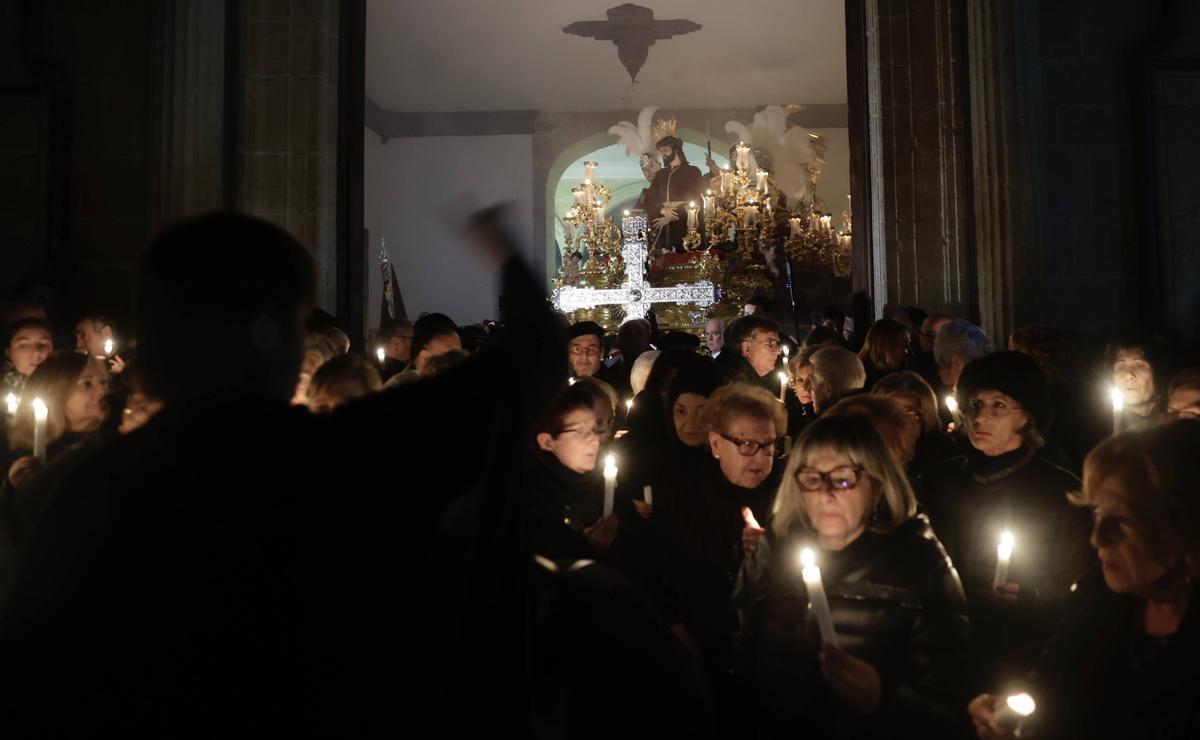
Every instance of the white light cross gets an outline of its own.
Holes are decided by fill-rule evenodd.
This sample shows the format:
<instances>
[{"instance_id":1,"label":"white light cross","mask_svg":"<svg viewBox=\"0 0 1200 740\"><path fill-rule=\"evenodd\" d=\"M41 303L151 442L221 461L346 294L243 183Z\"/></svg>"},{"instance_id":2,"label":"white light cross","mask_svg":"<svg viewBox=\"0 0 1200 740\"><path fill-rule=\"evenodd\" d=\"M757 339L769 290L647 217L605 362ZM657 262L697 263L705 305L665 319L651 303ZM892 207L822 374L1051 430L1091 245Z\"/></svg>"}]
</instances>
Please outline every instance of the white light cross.
<instances>
[{"instance_id":1,"label":"white light cross","mask_svg":"<svg viewBox=\"0 0 1200 740\"><path fill-rule=\"evenodd\" d=\"M653 303L693 304L704 308L716 303L716 290L713 282L705 281L665 287L652 287L646 282L645 265L647 254L646 236L648 223L645 214L625 216L622 221L623 240L622 255L625 267L625 281L619 288L607 289L583 288L564 286L554 291L552 301L555 308L565 313L605 305L623 305L626 320L645 317Z\"/></svg>"}]
</instances>

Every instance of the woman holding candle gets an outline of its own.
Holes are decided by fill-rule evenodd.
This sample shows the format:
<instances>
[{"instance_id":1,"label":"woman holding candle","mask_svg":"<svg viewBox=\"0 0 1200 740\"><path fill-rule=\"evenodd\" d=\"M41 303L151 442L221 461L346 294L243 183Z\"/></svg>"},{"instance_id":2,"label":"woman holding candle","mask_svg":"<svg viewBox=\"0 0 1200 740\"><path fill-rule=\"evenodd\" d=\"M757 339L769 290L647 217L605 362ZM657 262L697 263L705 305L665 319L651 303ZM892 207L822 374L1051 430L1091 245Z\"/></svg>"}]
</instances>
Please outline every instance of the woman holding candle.
<instances>
[{"instance_id":1,"label":"woman holding candle","mask_svg":"<svg viewBox=\"0 0 1200 740\"><path fill-rule=\"evenodd\" d=\"M867 419L833 415L813 422L793 447L767 534L741 570L736 598L740 619L739 650L753 694L762 698L763 707L752 710L764 718L764 737L795 737L800 729L810 737L958 737L969 727L960 709L964 678L968 673L969 629L963 592L954 568L923 515L917 515L915 498L899 465ZM822 639L818 628L820 601L804 583L816 586L813 572L801 575L798 553L810 549L826 599L837 646Z\"/></svg>"},{"instance_id":2,"label":"woman holding candle","mask_svg":"<svg viewBox=\"0 0 1200 740\"><path fill-rule=\"evenodd\" d=\"M732 631L735 623L729 597L744 553L753 549L763 531L757 522L768 522L779 474L775 462L786 427L786 413L781 403L765 389L737 383L720 387L708 397L701 416L704 456L690 469L670 468L653 490L656 506L672 503L671 516L663 521L663 549L669 557L665 567L663 611L686 645L693 646L722 707L730 697L729 673L732 666ZM720 714L732 722L735 710L730 706Z\"/></svg>"},{"instance_id":3,"label":"woman holding candle","mask_svg":"<svg viewBox=\"0 0 1200 740\"><path fill-rule=\"evenodd\" d=\"M934 526L958 568L968 599L984 679L991 686L1029 671L1060 617L1069 586L1087 565L1087 518L1067 502L1066 494L1079 489L1079 479L1043 454L1042 432L1052 420L1051 404L1043 373L1033 360L1023 354L1006 351L992 354L967 364L958 381L957 396L971 449L932 468L922 486L925 505ZM1006 583L994 587L1000 535L1007 530L1014 538Z\"/></svg>"},{"instance_id":4,"label":"woman holding candle","mask_svg":"<svg viewBox=\"0 0 1200 740\"><path fill-rule=\"evenodd\" d=\"M1091 451L1084 462L1083 489L1073 500L1093 510L1091 540L1099 565L1072 587L1066 614L1034 673L1026 679L1027 690L1036 698L1037 708L1022 731L1022 737L1053 738L1194 738L1200 735L1200 609L1200 566L1200 501L1195 484L1195 455L1200 446L1200 421L1184 420L1110 438ZM1012 737L1000 728L996 715L1002 698L984 693L968 707L980 738Z\"/></svg>"},{"instance_id":5,"label":"woman holding candle","mask_svg":"<svg viewBox=\"0 0 1200 740\"><path fill-rule=\"evenodd\" d=\"M1163 393L1169 373L1165 353L1156 342L1134 338L1127 338L1112 342L1106 347L1105 362L1111 377L1111 388L1120 394L1120 408L1113 404L1113 415L1121 417L1114 419L1114 433L1142 428L1163 411ZM1107 400L1110 395L1106 393L1101 397Z\"/></svg>"},{"instance_id":6,"label":"woman holding candle","mask_svg":"<svg viewBox=\"0 0 1200 740\"><path fill-rule=\"evenodd\" d=\"M558 396L536 422L533 429L533 448L526 466L529 496L527 521L530 551L552 559L593 558L609 550L618 534L618 516L602 517L604 481L597 473L600 439L592 394L570 386Z\"/></svg>"},{"instance_id":7,"label":"woman holding candle","mask_svg":"<svg viewBox=\"0 0 1200 740\"><path fill-rule=\"evenodd\" d=\"M106 413L103 401L108 385L108 372L103 359L71 352L53 356L40 364L29 379L8 438L9 449L5 464L8 486L21 488L46 464L35 460L32 454L38 430L34 412L34 400L41 400L48 411L41 432L46 448L46 463L51 463L64 451L78 444L100 428Z\"/></svg>"},{"instance_id":8,"label":"woman holding candle","mask_svg":"<svg viewBox=\"0 0 1200 740\"><path fill-rule=\"evenodd\" d=\"M0 395L13 394L20 399L26 382L35 369L53 353L53 330L45 320L36 318L25 318L14 323L7 328L5 351L6 360L3 372L3 381L0 385Z\"/></svg>"}]
</instances>

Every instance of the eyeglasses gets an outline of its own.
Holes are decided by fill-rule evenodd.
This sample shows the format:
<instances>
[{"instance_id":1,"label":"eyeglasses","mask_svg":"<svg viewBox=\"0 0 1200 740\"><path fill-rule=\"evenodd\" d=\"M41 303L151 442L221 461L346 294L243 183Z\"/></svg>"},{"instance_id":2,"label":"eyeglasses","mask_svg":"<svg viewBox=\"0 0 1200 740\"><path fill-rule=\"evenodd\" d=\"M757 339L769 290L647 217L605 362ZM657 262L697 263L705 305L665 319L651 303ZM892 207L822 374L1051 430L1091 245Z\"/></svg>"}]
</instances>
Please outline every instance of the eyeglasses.
<instances>
[{"instance_id":1,"label":"eyeglasses","mask_svg":"<svg viewBox=\"0 0 1200 740\"><path fill-rule=\"evenodd\" d=\"M752 340L767 347L771 350L779 350L782 345L780 341L776 340L765 340L767 341Z\"/></svg>"},{"instance_id":2,"label":"eyeglasses","mask_svg":"<svg viewBox=\"0 0 1200 740\"><path fill-rule=\"evenodd\" d=\"M594 347L572 347L569 351L571 355L591 356L600 354L600 350Z\"/></svg>"},{"instance_id":3,"label":"eyeglasses","mask_svg":"<svg viewBox=\"0 0 1200 740\"><path fill-rule=\"evenodd\" d=\"M559 434L572 434L577 436L586 441L592 438L598 438L607 433L597 427L595 428L571 428L563 429Z\"/></svg>"},{"instance_id":4,"label":"eyeglasses","mask_svg":"<svg viewBox=\"0 0 1200 740\"><path fill-rule=\"evenodd\" d=\"M809 468L802 468L797 470L794 477L800 488L805 491L814 492L822 490L826 485L835 492L851 490L856 487L863 469L861 466L841 466L825 473Z\"/></svg>"},{"instance_id":5,"label":"eyeglasses","mask_svg":"<svg viewBox=\"0 0 1200 740\"><path fill-rule=\"evenodd\" d=\"M770 457L782 457L782 451L776 439L765 443L752 440L745 440L718 432L720 436L735 445L742 456L751 457L765 450Z\"/></svg>"},{"instance_id":6,"label":"eyeglasses","mask_svg":"<svg viewBox=\"0 0 1200 740\"><path fill-rule=\"evenodd\" d=\"M969 402L968 407L969 413L972 418L976 417L982 414L984 409L989 409L989 414L993 417L998 419L1007 417L1014 410L1021 410L1023 407L1015 405L1011 406L1002 401L996 401L988 403L980 399L974 399Z\"/></svg>"}]
</instances>

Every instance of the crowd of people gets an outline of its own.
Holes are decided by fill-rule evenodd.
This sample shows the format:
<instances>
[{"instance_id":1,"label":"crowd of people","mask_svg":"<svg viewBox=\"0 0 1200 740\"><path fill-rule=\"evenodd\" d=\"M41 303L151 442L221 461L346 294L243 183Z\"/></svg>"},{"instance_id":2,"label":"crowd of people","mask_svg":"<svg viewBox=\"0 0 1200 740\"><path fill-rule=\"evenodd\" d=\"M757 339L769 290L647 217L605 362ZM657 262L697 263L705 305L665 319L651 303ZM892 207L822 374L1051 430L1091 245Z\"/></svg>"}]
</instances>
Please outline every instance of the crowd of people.
<instances>
[{"instance_id":1,"label":"crowd of people","mask_svg":"<svg viewBox=\"0 0 1200 740\"><path fill-rule=\"evenodd\" d=\"M54 736L117 730L175 735L241 731L349 736L404 726L397 709L419 712L451 735L504 729L523 737L913 737L1200 738L1200 618L1191 602L1200 572L1200 492L1190 474L1200 456L1200 368L1184 347L1154 336L1116 338L1092 361L1068 333L1039 325L1016 330L1001 346L970 320L901 306L867 327L853 327L836 305L815 310L804 336L787 335L758 296L735 321L713 318L698 331L661 332L650 319L628 319L616 331L554 314L491 210L472 217L466 235L505 277L499 320L465 327L440 312L384 322L361 348L314 304L315 269L307 253L281 230L249 217L219 214L178 224L151 244L140 269L134 322L122 328L107 316L51 317L35 302L6 303L4 481L0 496L0 661L11 726Z\"/></svg>"}]
</instances>

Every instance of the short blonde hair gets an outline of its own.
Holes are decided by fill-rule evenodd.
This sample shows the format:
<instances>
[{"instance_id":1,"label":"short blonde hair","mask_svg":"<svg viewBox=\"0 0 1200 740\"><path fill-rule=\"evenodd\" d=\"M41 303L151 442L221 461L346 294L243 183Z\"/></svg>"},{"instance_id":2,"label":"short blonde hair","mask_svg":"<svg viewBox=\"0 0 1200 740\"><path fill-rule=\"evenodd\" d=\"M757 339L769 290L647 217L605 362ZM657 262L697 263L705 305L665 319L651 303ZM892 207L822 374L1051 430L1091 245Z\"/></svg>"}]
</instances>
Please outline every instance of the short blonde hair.
<instances>
[{"instance_id":1,"label":"short blonde hair","mask_svg":"<svg viewBox=\"0 0 1200 740\"><path fill-rule=\"evenodd\" d=\"M10 450L27 450L33 448L35 419L32 404L34 398L40 398L47 406L46 433L46 444L52 444L68 432L65 410L66 403L77 382L90 367L108 378L108 367L102 359L79 353L62 351L51 356L34 370L25 386L16 415L9 431L8 441Z\"/></svg>"},{"instance_id":2,"label":"short blonde hair","mask_svg":"<svg viewBox=\"0 0 1200 740\"><path fill-rule=\"evenodd\" d=\"M702 413L700 421L702 429L707 433L715 431L719 433L727 429L732 420L738 416L747 416L772 422L777 438L786 435L787 425L787 408L774 396L763 388L743 383L735 383L720 387L709 396Z\"/></svg>"},{"instance_id":3,"label":"short blonde hair","mask_svg":"<svg viewBox=\"0 0 1200 740\"><path fill-rule=\"evenodd\" d=\"M788 363L788 372L792 375L797 375L798 371L807 366L811 366L811 359L813 354L823 347L817 346L807 346L801 348L797 353Z\"/></svg>"},{"instance_id":4,"label":"short blonde hair","mask_svg":"<svg viewBox=\"0 0 1200 740\"><path fill-rule=\"evenodd\" d=\"M1069 496L1073 503L1084 506L1091 503L1090 491L1115 478L1124 494L1124 499L1139 527L1147 533L1146 539L1156 557L1165 560L1172 556L1186 560L1191 577L1200 576L1200 496L1196 490L1194 474L1196 452L1200 447L1200 421L1184 419L1154 425L1148 428L1107 438L1089 453L1083 463L1083 490Z\"/></svg>"},{"instance_id":5,"label":"short blonde hair","mask_svg":"<svg viewBox=\"0 0 1200 740\"><path fill-rule=\"evenodd\" d=\"M917 506L915 496L905 475L880 436L866 418L854 416L822 416L805 429L792 449L776 499L772 528L776 535L785 538L797 524L810 531L814 529L803 502L803 492L796 480L797 471L810 465L818 450L828 447L845 456L855 465L860 466L879 489L886 508L885 515L870 525L871 531L884 532L904 524L916 514Z\"/></svg>"},{"instance_id":6,"label":"short blonde hair","mask_svg":"<svg viewBox=\"0 0 1200 740\"><path fill-rule=\"evenodd\" d=\"M901 394L911 394L916 397L920 406L922 417L921 422L923 435L937 433L941 427L937 396L927 381L918 374L912 371L906 370L881 377L871 388L871 395L893 396Z\"/></svg>"}]
</instances>

